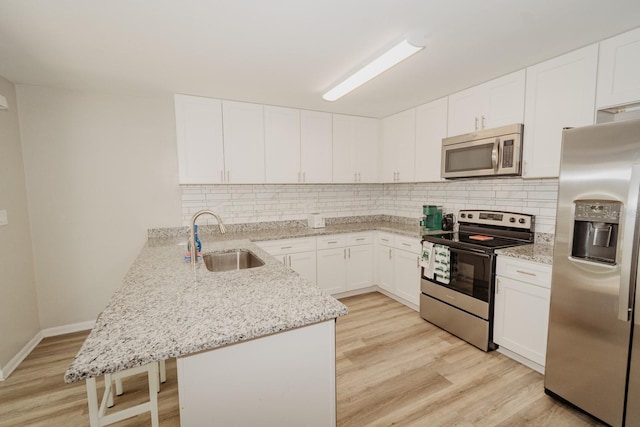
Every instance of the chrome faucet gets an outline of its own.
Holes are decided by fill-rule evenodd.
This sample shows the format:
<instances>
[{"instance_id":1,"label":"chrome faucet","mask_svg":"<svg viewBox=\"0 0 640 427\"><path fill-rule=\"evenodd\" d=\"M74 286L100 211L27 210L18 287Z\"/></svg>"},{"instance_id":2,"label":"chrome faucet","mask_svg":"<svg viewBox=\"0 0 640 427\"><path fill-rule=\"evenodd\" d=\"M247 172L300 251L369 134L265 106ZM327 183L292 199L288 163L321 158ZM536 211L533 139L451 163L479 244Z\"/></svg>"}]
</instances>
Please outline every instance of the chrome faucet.
<instances>
[{"instance_id":1,"label":"chrome faucet","mask_svg":"<svg viewBox=\"0 0 640 427\"><path fill-rule=\"evenodd\" d=\"M217 221L220 232L222 234L226 233L226 228L223 223L219 215L213 211L204 209L199 211L194 214L190 222L189 247L190 247L191 263L194 267L196 265L198 256L197 251L197 246L195 236L195 225L197 218L204 214L209 214L215 217Z\"/></svg>"}]
</instances>

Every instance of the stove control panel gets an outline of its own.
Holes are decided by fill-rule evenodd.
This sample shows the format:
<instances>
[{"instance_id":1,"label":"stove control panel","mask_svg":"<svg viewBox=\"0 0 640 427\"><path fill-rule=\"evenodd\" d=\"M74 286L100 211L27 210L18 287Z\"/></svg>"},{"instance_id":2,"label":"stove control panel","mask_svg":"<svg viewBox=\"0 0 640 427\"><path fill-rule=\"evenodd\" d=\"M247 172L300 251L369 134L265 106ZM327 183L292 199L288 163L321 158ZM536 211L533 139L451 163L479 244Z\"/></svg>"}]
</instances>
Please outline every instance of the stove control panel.
<instances>
[{"instance_id":1,"label":"stove control panel","mask_svg":"<svg viewBox=\"0 0 640 427\"><path fill-rule=\"evenodd\" d=\"M527 230L532 230L535 219L536 218L532 215L508 212L494 211L470 210L461 210L459 214L459 221L460 223L489 225L516 228Z\"/></svg>"}]
</instances>

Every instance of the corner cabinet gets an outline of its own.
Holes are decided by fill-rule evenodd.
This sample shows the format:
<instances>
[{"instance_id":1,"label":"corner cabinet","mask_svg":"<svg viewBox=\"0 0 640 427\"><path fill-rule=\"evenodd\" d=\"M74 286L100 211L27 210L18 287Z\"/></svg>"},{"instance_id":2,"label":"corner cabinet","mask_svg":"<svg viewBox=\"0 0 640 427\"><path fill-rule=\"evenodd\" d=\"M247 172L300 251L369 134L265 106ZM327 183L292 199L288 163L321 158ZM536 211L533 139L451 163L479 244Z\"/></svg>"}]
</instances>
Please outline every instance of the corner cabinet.
<instances>
[{"instance_id":1,"label":"corner cabinet","mask_svg":"<svg viewBox=\"0 0 640 427\"><path fill-rule=\"evenodd\" d=\"M382 181L386 183L397 182L413 182L415 179L415 140L416 109L413 108L382 119Z\"/></svg>"},{"instance_id":2,"label":"corner cabinet","mask_svg":"<svg viewBox=\"0 0 640 427\"><path fill-rule=\"evenodd\" d=\"M373 270L373 240L371 232L322 236L317 238L317 286L329 293L334 294L366 287L374 285Z\"/></svg>"},{"instance_id":3,"label":"corner cabinet","mask_svg":"<svg viewBox=\"0 0 640 427\"><path fill-rule=\"evenodd\" d=\"M419 262L421 254L421 248L420 239L380 232L376 236L376 274L378 286L394 297L399 297L402 301L406 301L411 308L417 310L419 304L420 288L420 267Z\"/></svg>"},{"instance_id":4,"label":"corner cabinet","mask_svg":"<svg viewBox=\"0 0 640 427\"><path fill-rule=\"evenodd\" d=\"M317 265L316 260L316 237L309 237L307 238L302 238L286 239L270 241L255 242L255 244L280 261L286 266L291 268L311 283L316 284Z\"/></svg>"},{"instance_id":5,"label":"corner cabinet","mask_svg":"<svg viewBox=\"0 0 640 427\"><path fill-rule=\"evenodd\" d=\"M333 183L379 183L379 119L333 114Z\"/></svg>"},{"instance_id":6,"label":"corner cabinet","mask_svg":"<svg viewBox=\"0 0 640 427\"><path fill-rule=\"evenodd\" d=\"M562 131L566 127L575 127L593 124L594 120L598 46L594 44L589 46L527 68L526 99L523 144L523 178L559 177Z\"/></svg>"},{"instance_id":7,"label":"corner cabinet","mask_svg":"<svg viewBox=\"0 0 640 427\"><path fill-rule=\"evenodd\" d=\"M525 90L525 69L493 80L449 96L448 115L448 135L453 136L472 132L478 130L516 123L522 123L524 114Z\"/></svg>"},{"instance_id":8,"label":"corner cabinet","mask_svg":"<svg viewBox=\"0 0 640 427\"><path fill-rule=\"evenodd\" d=\"M600 109L627 104L640 103L640 28L605 40L600 43L596 107Z\"/></svg>"},{"instance_id":9,"label":"corner cabinet","mask_svg":"<svg viewBox=\"0 0 640 427\"><path fill-rule=\"evenodd\" d=\"M543 373L546 355L551 279L551 266L534 262L498 255L496 265L496 282L494 316L494 342L500 346L499 351L536 370Z\"/></svg>"}]
</instances>

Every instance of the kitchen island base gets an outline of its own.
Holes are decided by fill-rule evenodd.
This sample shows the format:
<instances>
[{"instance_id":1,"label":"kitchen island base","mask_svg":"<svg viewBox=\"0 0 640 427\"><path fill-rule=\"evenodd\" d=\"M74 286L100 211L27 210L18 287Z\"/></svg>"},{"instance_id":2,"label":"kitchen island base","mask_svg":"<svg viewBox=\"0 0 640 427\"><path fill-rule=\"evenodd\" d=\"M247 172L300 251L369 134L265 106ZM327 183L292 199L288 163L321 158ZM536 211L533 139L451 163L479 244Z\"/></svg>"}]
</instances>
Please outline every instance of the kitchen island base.
<instances>
[{"instance_id":1,"label":"kitchen island base","mask_svg":"<svg viewBox=\"0 0 640 427\"><path fill-rule=\"evenodd\" d=\"M178 358L177 365L181 426L308 426L327 427L336 425L335 340L335 318L323 322L243 342L212 350Z\"/></svg>"}]
</instances>

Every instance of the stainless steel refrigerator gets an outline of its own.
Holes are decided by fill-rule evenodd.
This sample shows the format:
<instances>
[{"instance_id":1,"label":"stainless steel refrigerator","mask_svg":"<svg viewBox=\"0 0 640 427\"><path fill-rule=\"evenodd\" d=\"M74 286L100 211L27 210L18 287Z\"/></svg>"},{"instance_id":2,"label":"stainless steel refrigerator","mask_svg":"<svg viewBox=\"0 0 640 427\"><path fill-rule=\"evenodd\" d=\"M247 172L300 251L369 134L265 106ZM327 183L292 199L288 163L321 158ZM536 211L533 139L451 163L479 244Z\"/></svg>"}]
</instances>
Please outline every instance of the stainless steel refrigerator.
<instances>
[{"instance_id":1,"label":"stainless steel refrigerator","mask_svg":"<svg viewBox=\"0 0 640 427\"><path fill-rule=\"evenodd\" d=\"M640 298L638 294L638 274L640 163L640 118L565 130L563 136L554 250L548 340L545 373L545 392L566 401L613 426L640 426Z\"/></svg>"}]
</instances>

